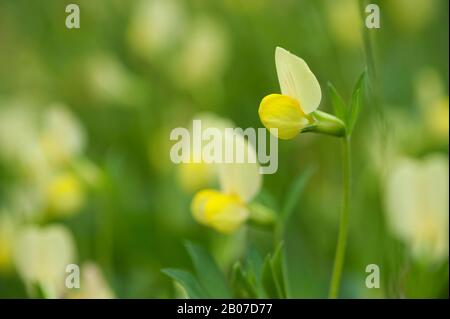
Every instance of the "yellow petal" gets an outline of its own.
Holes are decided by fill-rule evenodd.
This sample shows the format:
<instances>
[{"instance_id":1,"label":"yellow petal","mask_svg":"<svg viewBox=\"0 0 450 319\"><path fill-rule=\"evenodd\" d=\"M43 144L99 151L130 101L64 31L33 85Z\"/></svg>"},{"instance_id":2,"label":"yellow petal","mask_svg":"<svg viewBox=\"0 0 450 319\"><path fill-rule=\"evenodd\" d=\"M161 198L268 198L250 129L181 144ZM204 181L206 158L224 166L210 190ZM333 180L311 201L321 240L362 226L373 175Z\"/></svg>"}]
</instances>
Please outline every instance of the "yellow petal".
<instances>
[{"instance_id":1,"label":"yellow petal","mask_svg":"<svg viewBox=\"0 0 450 319\"><path fill-rule=\"evenodd\" d=\"M262 122L267 129L275 128L278 129L277 137L281 139L290 139L296 136L304 126L308 124L308 120L300 107L298 101L288 96L279 94L271 94L262 99L259 109L259 115Z\"/></svg>"},{"instance_id":2,"label":"yellow petal","mask_svg":"<svg viewBox=\"0 0 450 319\"><path fill-rule=\"evenodd\" d=\"M191 207L194 218L200 223L209 226L222 233L230 233L234 231L246 220L249 215L249 212L245 206L237 196L225 194L214 190L204 190L197 193L194 198Z\"/></svg>"},{"instance_id":3,"label":"yellow petal","mask_svg":"<svg viewBox=\"0 0 450 319\"><path fill-rule=\"evenodd\" d=\"M277 73L280 85L281 92L283 95L287 95L299 101L302 109L304 113L309 114L317 109L321 100L321 88L314 74L313 74L304 60L292 54L288 51L280 47L276 47L275 58Z\"/></svg>"},{"instance_id":4,"label":"yellow petal","mask_svg":"<svg viewBox=\"0 0 450 319\"><path fill-rule=\"evenodd\" d=\"M196 193L191 203L191 209L194 219L198 222L205 225L207 224L205 216L205 206L206 202L216 194L219 193L215 190L210 189L206 189L200 191Z\"/></svg>"}]
</instances>

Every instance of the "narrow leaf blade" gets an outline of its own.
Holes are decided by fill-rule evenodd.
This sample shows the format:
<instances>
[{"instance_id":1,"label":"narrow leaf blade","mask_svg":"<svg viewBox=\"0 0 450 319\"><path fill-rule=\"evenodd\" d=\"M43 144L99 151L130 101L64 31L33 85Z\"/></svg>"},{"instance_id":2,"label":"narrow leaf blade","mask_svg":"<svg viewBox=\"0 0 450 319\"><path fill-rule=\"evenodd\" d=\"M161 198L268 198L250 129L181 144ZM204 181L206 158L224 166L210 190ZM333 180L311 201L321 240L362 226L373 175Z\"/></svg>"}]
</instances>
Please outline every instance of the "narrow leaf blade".
<instances>
[{"instance_id":1,"label":"narrow leaf blade","mask_svg":"<svg viewBox=\"0 0 450 319\"><path fill-rule=\"evenodd\" d=\"M275 284L277 288L278 294L281 298L287 298L287 291L286 286L285 273L283 249L283 245L284 244L280 243L277 248L271 260L271 264L272 272Z\"/></svg>"},{"instance_id":2,"label":"narrow leaf blade","mask_svg":"<svg viewBox=\"0 0 450 319\"><path fill-rule=\"evenodd\" d=\"M280 298L273 276L272 268L271 263L271 256L267 255L264 263L262 275L262 282L264 289L266 293L269 298Z\"/></svg>"},{"instance_id":3,"label":"narrow leaf blade","mask_svg":"<svg viewBox=\"0 0 450 319\"><path fill-rule=\"evenodd\" d=\"M329 81L328 86L331 98L331 101L335 115L339 118L346 123L347 123L346 108L347 110L346 104L343 99L332 84Z\"/></svg>"},{"instance_id":4,"label":"narrow leaf blade","mask_svg":"<svg viewBox=\"0 0 450 319\"><path fill-rule=\"evenodd\" d=\"M348 134L351 135L359 116L364 97L366 72L364 71L360 76L354 88L352 95L348 117Z\"/></svg>"},{"instance_id":5,"label":"narrow leaf blade","mask_svg":"<svg viewBox=\"0 0 450 319\"><path fill-rule=\"evenodd\" d=\"M232 287L235 294L238 298L258 298L260 297L254 284L252 284L248 277L248 273L244 271L241 264L238 262L233 265L232 280Z\"/></svg>"},{"instance_id":6,"label":"narrow leaf blade","mask_svg":"<svg viewBox=\"0 0 450 319\"><path fill-rule=\"evenodd\" d=\"M195 299L208 298L210 297L207 292L203 289L194 276L189 272L182 270L170 268L166 268L161 270L165 274L171 278L179 283L186 291L189 298Z\"/></svg>"},{"instance_id":7,"label":"narrow leaf blade","mask_svg":"<svg viewBox=\"0 0 450 319\"><path fill-rule=\"evenodd\" d=\"M298 202L299 198L303 191L308 181L313 173L313 167L308 167L302 174L298 175L294 181L289 188L284 204L282 211L283 222L287 222L292 214Z\"/></svg>"},{"instance_id":8,"label":"narrow leaf blade","mask_svg":"<svg viewBox=\"0 0 450 319\"><path fill-rule=\"evenodd\" d=\"M250 284L254 286L257 292L258 298L267 298L262 283L263 268L264 260L258 251L254 246L251 246L247 254L246 262L247 270L247 279Z\"/></svg>"},{"instance_id":9,"label":"narrow leaf blade","mask_svg":"<svg viewBox=\"0 0 450 319\"><path fill-rule=\"evenodd\" d=\"M231 293L227 285L224 275L218 267L215 261L209 253L202 247L187 241L186 246L187 250L192 260L198 279L201 284L210 295L214 298L231 298Z\"/></svg>"}]
</instances>

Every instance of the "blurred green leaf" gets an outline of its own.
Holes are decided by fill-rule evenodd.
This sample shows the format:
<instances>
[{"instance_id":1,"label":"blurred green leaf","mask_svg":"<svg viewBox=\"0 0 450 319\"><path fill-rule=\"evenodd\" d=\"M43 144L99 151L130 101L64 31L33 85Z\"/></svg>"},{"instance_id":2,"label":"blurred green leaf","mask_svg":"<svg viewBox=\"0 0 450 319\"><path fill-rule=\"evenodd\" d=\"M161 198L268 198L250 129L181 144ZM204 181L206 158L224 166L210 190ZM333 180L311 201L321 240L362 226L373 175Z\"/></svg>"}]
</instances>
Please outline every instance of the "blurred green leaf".
<instances>
[{"instance_id":1,"label":"blurred green leaf","mask_svg":"<svg viewBox=\"0 0 450 319\"><path fill-rule=\"evenodd\" d=\"M260 279L262 275L263 265L264 260L260 254L254 246L253 247L252 245L248 251L247 257L247 261L249 268L253 271L255 275L258 280Z\"/></svg>"},{"instance_id":2,"label":"blurred green leaf","mask_svg":"<svg viewBox=\"0 0 450 319\"><path fill-rule=\"evenodd\" d=\"M263 271L263 265L264 261L258 250L252 245L248 251L246 262L247 263L248 275L250 283L254 285L257 291L259 298L265 298L267 297L264 291L263 285L261 283Z\"/></svg>"},{"instance_id":3,"label":"blurred green leaf","mask_svg":"<svg viewBox=\"0 0 450 319\"><path fill-rule=\"evenodd\" d=\"M205 249L198 245L194 244L190 242L187 242L186 245L187 250L191 258L199 281L209 294L214 298L231 298L231 293L227 285L226 280L223 274L212 257Z\"/></svg>"},{"instance_id":4,"label":"blurred green leaf","mask_svg":"<svg viewBox=\"0 0 450 319\"><path fill-rule=\"evenodd\" d=\"M266 257L263 268L262 277L262 283L265 290L269 298L287 298L286 284L285 279L285 271L283 259L283 252L282 254L283 246L280 242L272 257L269 253Z\"/></svg>"},{"instance_id":5,"label":"blurred green leaf","mask_svg":"<svg viewBox=\"0 0 450 319\"><path fill-rule=\"evenodd\" d=\"M297 176L288 189L288 192L285 199L284 204L282 211L282 222L285 223L288 221L294 210L297 204L306 184L312 175L313 171L313 167L309 166L299 175Z\"/></svg>"},{"instance_id":6,"label":"blurred green leaf","mask_svg":"<svg viewBox=\"0 0 450 319\"><path fill-rule=\"evenodd\" d=\"M244 271L240 262L236 262L233 267L231 285L233 289L235 295L239 298L258 298L260 297L254 284L252 284L248 277L248 273Z\"/></svg>"},{"instance_id":7,"label":"blurred green leaf","mask_svg":"<svg viewBox=\"0 0 450 319\"><path fill-rule=\"evenodd\" d=\"M50 294L41 283L37 282L31 285L31 292L32 298L41 299L49 299L56 298Z\"/></svg>"},{"instance_id":8,"label":"blurred green leaf","mask_svg":"<svg viewBox=\"0 0 450 319\"><path fill-rule=\"evenodd\" d=\"M267 255L265 259L263 268L262 277L262 283L265 290L269 298L281 298L278 294L277 288L274 280L273 277L272 269L270 259L271 261L271 256Z\"/></svg>"},{"instance_id":9,"label":"blurred green leaf","mask_svg":"<svg viewBox=\"0 0 450 319\"><path fill-rule=\"evenodd\" d=\"M347 122L348 135L351 135L356 123L360 112L364 97L364 92L365 78L366 72L364 71L360 76L354 88L350 104L350 108L348 112L348 124Z\"/></svg>"},{"instance_id":10,"label":"blurred green leaf","mask_svg":"<svg viewBox=\"0 0 450 319\"><path fill-rule=\"evenodd\" d=\"M284 257L283 252L283 243L280 243L277 248L270 262L271 262L272 273L273 275L274 281L276 285L278 293L280 296L280 298L285 298L287 297L285 277L284 261L283 260Z\"/></svg>"},{"instance_id":11,"label":"blurred green leaf","mask_svg":"<svg viewBox=\"0 0 450 319\"><path fill-rule=\"evenodd\" d=\"M188 297L193 299L208 298L210 297L207 292L203 289L196 279L190 272L182 270L170 268L160 270L167 275L176 281L187 291Z\"/></svg>"},{"instance_id":12,"label":"blurred green leaf","mask_svg":"<svg viewBox=\"0 0 450 319\"><path fill-rule=\"evenodd\" d=\"M343 99L332 84L328 81L328 86L331 97L331 100L333 108L335 115L339 118L345 123L347 123L347 117L346 112L347 114L347 109L346 104Z\"/></svg>"}]
</instances>

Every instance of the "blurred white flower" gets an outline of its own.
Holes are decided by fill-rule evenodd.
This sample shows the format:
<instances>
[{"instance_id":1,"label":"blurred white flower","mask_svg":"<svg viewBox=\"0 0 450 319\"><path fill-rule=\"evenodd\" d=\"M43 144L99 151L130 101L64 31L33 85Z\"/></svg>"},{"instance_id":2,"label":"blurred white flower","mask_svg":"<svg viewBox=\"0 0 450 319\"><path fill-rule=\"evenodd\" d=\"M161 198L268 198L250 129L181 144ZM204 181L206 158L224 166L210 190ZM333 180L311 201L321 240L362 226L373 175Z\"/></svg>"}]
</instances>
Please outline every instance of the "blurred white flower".
<instances>
[{"instance_id":1,"label":"blurred white flower","mask_svg":"<svg viewBox=\"0 0 450 319\"><path fill-rule=\"evenodd\" d=\"M83 181L90 186L95 184L97 179L95 166L82 156L86 143L86 134L82 125L66 106L59 103L55 103L47 107L39 118L33 109L24 107L16 107L13 102L1 111L0 124L0 153L8 162L8 166L17 173L17 180L8 189L8 202L15 213L28 220L32 220L46 210L54 215L68 215L80 210L85 198Z\"/></svg>"},{"instance_id":2,"label":"blurred white flower","mask_svg":"<svg viewBox=\"0 0 450 319\"><path fill-rule=\"evenodd\" d=\"M81 153L84 149L86 142L85 132L81 124L76 117L72 114L68 108L61 104L53 104L46 110L43 116L43 122L42 131L40 135L40 141L46 155L50 163L57 165L68 161Z\"/></svg>"},{"instance_id":3,"label":"blurred white flower","mask_svg":"<svg viewBox=\"0 0 450 319\"><path fill-rule=\"evenodd\" d=\"M195 192L202 188L210 187L216 179L217 175L217 167L214 163L196 162L191 161L188 163L181 163L177 165L177 175L178 181L182 188L187 192ZM223 132L225 131L225 128L231 128L235 127L234 123L228 119L220 117L212 113L201 113L193 117L192 121L197 120L201 121L202 132L209 128L216 128ZM201 151L205 147L203 146L198 150L193 148L192 152ZM201 153L196 156L192 153L191 157L202 158ZM192 136L193 129L191 126L190 131ZM203 144L206 144L207 143L203 141Z\"/></svg>"},{"instance_id":4,"label":"blurred white flower","mask_svg":"<svg viewBox=\"0 0 450 319\"><path fill-rule=\"evenodd\" d=\"M134 88L135 84L133 75L126 68L117 58L112 55L105 53L97 53L90 56L86 62L86 75L90 93L101 102L115 104L118 102L122 105L131 105L135 101L137 92Z\"/></svg>"},{"instance_id":5,"label":"blurred white flower","mask_svg":"<svg viewBox=\"0 0 450 319\"><path fill-rule=\"evenodd\" d=\"M410 249L413 256L421 260L441 261L448 257L448 247L449 199L448 195L449 187L448 156L434 154L421 160L406 158L400 159L392 169L387 178L385 190L385 206L387 221L393 233L406 243Z\"/></svg>"},{"instance_id":6,"label":"blurred white flower","mask_svg":"<svg viewBox=\"0 0 450 319\"><path fill-rule=\"evenodd\" d=\"M174 80L180 84L189 88L195 88L202 85L207 85L213 80L219 79L223 74L229 54L229 44L226 32L222 25L207 17L201 17L195 19L187 37L183 47L176 59L173 65L172 74Z\"/></svg>"},{"instance_id":7,"label":"blurred white flower","mask_svg":"<svg viewBox=\"0 0 450 319\"><path fill-rule=\"evenodd\" d=\"M185 28L185 14L181 3L177 0L142 0L136 6L132 15L131 22L128 29L128 41L132 50L140 56L150 60L155 57L162 54L167 53L168 50L173 48L181 37Z\"/></svg>"},{"instance_id":8,"label":"blurred white flower","mask_svg":"<svg viewBox=\"0 0 450 319\"><path fill-rule=\"evenodd\" d=\"M342 0L340 1L326 1L326 12L328 17L330 32L335 38L337 43L348 48L353 49L361 47L362 41L361 28L362 26L361 17L358 6L358 2L353 0Z\"/></svg>"},{"instance_id":9,"label":"blurred white flower","mask_svg":"<svg viewBox=\"0 0 450 319\"><path fill-rule=\"evenodd\" d=\"M6 160L15 162L25 157L26 157L27 148L34 143L38 131L36 123L35 113L28 107L26 107L28 101L5 101L0 109L0 157Z\"/></svg>"},{"instance_id":10,"label":"blurred white flower","mask_svg":"<svg viewBox=\"0 0 450 319\"><path fill-rule=\"evenodd\" d=\"M18 233L14 249L14 260L18 273L26 284L28 289L32 290L36 284L40 285L47 297L54 298L62 296L65 286L66 269L67 265L73 263L75 259L75 245L71 234L68 229L61 225L51 225L40 228L36 226L26 226Z\"/></svg>"},{"instance_id":11,"label":"blurred white flower","mask_svg":"<svg viewBox=\"0 0 450 319\"><path fill-rule=\"evenodd\" d=\"M93 262L85 262L81 267L80 271L81 275L80 289L72 289L68 290L66 297L72 299L111 299L116 297L108 285L105 279L101 270L97 264Z\"/></svg>"}]
</instances>

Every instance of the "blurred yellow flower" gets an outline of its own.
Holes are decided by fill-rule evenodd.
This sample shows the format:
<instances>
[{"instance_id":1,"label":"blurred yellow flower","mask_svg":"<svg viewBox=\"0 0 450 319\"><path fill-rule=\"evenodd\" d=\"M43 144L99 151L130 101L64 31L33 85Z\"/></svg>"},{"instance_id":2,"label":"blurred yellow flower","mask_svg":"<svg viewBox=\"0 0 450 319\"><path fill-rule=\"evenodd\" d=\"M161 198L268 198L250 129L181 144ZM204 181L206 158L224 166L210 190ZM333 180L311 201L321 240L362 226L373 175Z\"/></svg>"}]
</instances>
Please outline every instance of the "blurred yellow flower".
<instances>
[{"instance_id":1,"label":"blurred yellow flower","mask_svg":"<svg viewBox=\"0 0 450 319\"><path fill-rule=\"evenodd\" d=\"M277 129L277 137L281 139L291 139L300 133L303 129L312 124L320 131L326 132L336 135L343 135L345 130L344 125L340 120L328 114L322 112L316 111L321 101L321 88L314 74L313 74L304 60L292 54L281 47L277 47L275 51L275 59L278 78L282 94L271 94L267 96L261 101L259 109L259 115L262 122L267 129Z\"/></svg>"},{"instance_id":2,"label":"blurred yellow flower","mask_svg":"<svg viewBox=\"0 0 450 319\"><path fill-rule=\"evenodd\" d=\"M444 141L448 144L449 126L449 100L448 96L445 96L437 100L436 100L430 104L430 109L426 112L425 123L428 129L433 137L439 140Z\"/></svg>"},{"instance_id":3,"label":"blurred yellow flower","mask_svg":"<svg viewBox=\"0 0 450 319\"><path fill-rule=\"evenodd\" d=\"M50 225L42 228L34 226L26 226L18 233L14 248L14 262L18 272L30 291L34 288L34 285L39 284L44 291L47 297L54 298L61 297L65 288L66 266L74 262L75 256L75 248L74 241L71 234L68 229L61 225Z\"/></svg>"},{"instance_id":4,"label":"blurred yellow flower","mask_svg":"<svg viewBox=\"0 0 450 319\"><path fill-rule=\"evenodd\" d=\"M48 183L46 192L47 198L48 208L51 214L58 215L69 215L78 211L84 202L84 192L82 183L76 175L70 172L62 172L64 173L59 173L52 177Z\"/></svg>"},{"instance_id":5,"label":"blurred yellow flower","mask_svg":"<svg viewBox=\"0 0 450 319\"><path fill-rule=\"evenodd\" d=\"M191 204L192 213L197 222L209 226L222 233L230 233L234 231L242 224L246 221L250 214L249 208L247 206L261 188L262 178L259 172L259 166L257 162L253 162L249 159L256 158L256 153L254 147L246 141L244 137L240 135L229 135L224 139L225 143L235 143L231 147L235 149L243 149L248 150L248 156L243 163L233 163L219 164L219 178L220 190L208 189L202 190L196 193Z\"/></svg>"},{"instance_id":6,"label":"blurred yellow flower","mask_svg":"<svg viewBox=\"0 0 450 319\"><path fill-rule=\"evenodd\" d=\"M415 95L424 119L425 128L428 134L427 137L430 137L439 142L443 142L448 144L449 122L449 101L448 94L446 94L443 82L437 70L430 68L423 68L415 76L414 81Z\"/></svg>"},{"instance_id":7,"label":"blurred yellow flower","mask_svg":"<svg viewBox=\"0 0 450 319\"><path fill-rule=\"evenodd\" d=\"M15 227L13 219L7 212L0 211L0 273L5 272L11 269L12 263L12 256L14 237L15 231Z\"/></svg>"},{"instance_id":8,"label":"blurred yellow flower","mask_svg":"<svg viewBox=\"0 0 450 319\"><path fill-rule=\"evenodd\" d=\"M440 261L448 257L448 245L449 199L448 195L449 187L448 156L434 154L420 160L405 158L398 161L388 176L385 191L385 205L388 223L394 233L408 245L414 257L423 260Z\"/></svg>"},{"instance_id":9,"label":"blurred yellow flower","mask_svg":"<svg viewBox=\"0 0 450 319\"><path fill-rule=\"evenodd\" d=\"M435 0L415 0L412 2L409 0L397 0L393 1L386 1L386 5L387 11L390 15L393 22L402 32L414 33L422 30L434 19L436 14L440 10L439 6L444 2Z\"/></svg>"}]
</instances>

